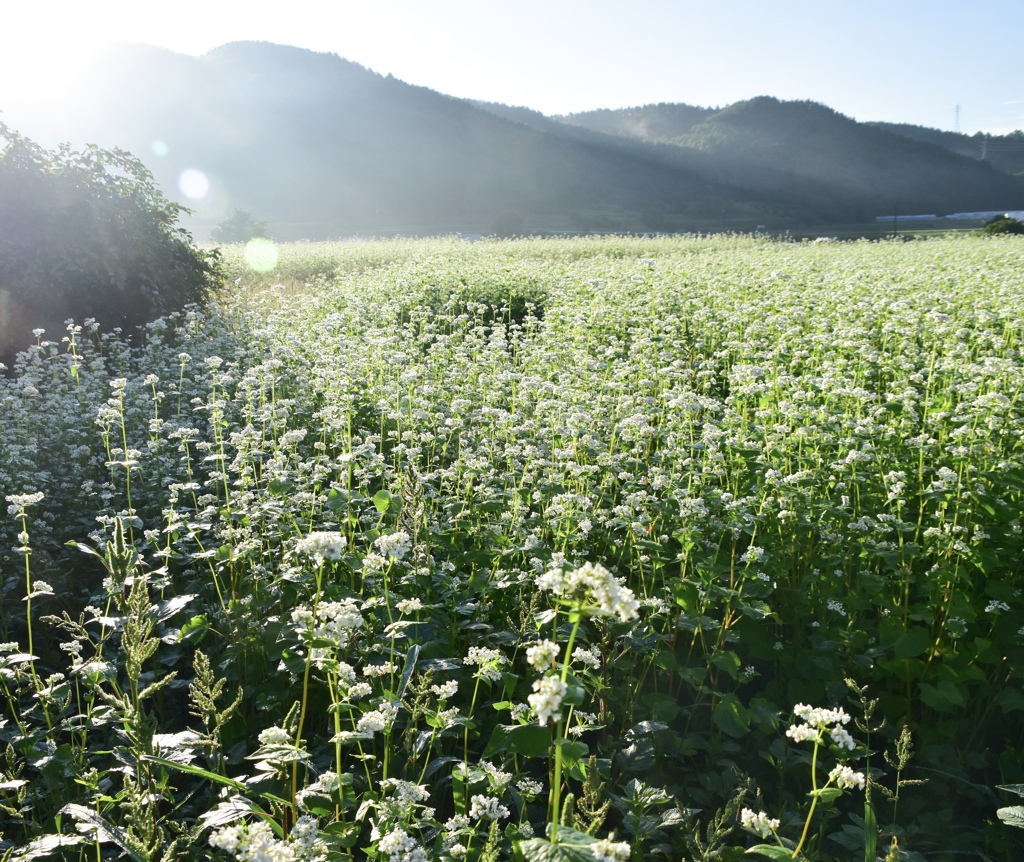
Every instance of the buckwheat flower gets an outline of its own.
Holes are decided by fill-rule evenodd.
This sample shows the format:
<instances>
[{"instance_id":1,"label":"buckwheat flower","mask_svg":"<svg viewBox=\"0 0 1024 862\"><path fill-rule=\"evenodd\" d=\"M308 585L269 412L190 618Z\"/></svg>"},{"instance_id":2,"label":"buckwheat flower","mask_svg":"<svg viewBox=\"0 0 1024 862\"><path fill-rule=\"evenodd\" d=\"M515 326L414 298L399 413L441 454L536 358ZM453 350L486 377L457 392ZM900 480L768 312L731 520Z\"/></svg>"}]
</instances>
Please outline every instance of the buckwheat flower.
<instances>
[{"instance_id":1,"label":"buckwheat flower","mask_svg":"<svg viewBox=\"0 0 1024 862\"><path fill-rule=\"evenodd\" d=\"M54 595L54 592L51 586L46 582L39 580L32 582L32 591L25 596L24 600L32 599L41 596L50 595Z\"/></svg>"},{"instance_id":2,"label":"buckwheat flower","mask_svg":"<svg viewBox=\"0 0 1024 862\"><path fill-rule=\"evenodd\" d=\"M325 560L340 560L344 550L347 546L347 538L338 533L323 531L314 531L303 537L296 545L296 553L321 557Z\"/></svg>"},{"instance_id":3,"label":"buckwheat flower","mask_svg":"<svg viewBox=\"0 0 1024 862\"><path fill-rule=\"evenodd\" d=\"M781 822L777 819L770 818L763 812L755 812L748 808L743 808L740 814L740 820L743 827L755 832L763 838L768 838L779 826Z\"/></svg>"},{"instance_id":4,"label":"buckwheat flower","mask_svg":"<svg viewBox=\"0 0 1024 862\"><path fill-rule=\"evenodd\" d=\"M412 541L408 533L402 531L398 531L394 533L382 535L378 537L374 543L382 555L397 561L402 560L412 548Z\"/></svg>"},{"instance_id":5,"label":"buckwheat flower","mask_svg":"<svg viewBox=\"0 0 1024 862\"><path fill-rule=\"evenodd\" d=\"M286 730L277 726L272 726L260 732L258 736L258 740L262 746L279 745L292 745L294 740L291 734Z\"/></svg>"},{"instance_id":6,"label":"buckwheat flower","mask_svg":"<svg viewBox=\"0 0 1024 862\"><path fill-rule=\"evenodd\" d=\"M1010 611L1010 606L1004 602L992 599L994 600L989 601L984 610L987 613L993 613L999 611Z\"/></svg>"},{"instance_id":7,"label":"buckwheat flower","mask_svg":"<svg viewBox=\"0 0 1024 862\"><path fill-rule=\"evenodd\" d=\"M501 667L509 661L499 650L485 647L471 647L463 661L465 665L476 665L478 669L473 676L480 678L485 678L491 681L501 681Z\"/></svg>"},{"instance_id":8,"label":"buckwheat flower","mask_svg":"<svg viewBox=\"0 0 1024 862\"><path fill-rule=\"evenodd\" d=\"M626 842L614 842L608 839L601 839L591 845L590 849L596 859L600 862L625 862L630 858L631 852L630 845Z\"/></svg>"},{"instance_id":9,"label":"buckwheat flower","mask_svg":"<svg viewBox=\"0 0 1024 862\"><path fill-rule=\"evenodd\" d=\"M843 604L837 600L829 599L827 603L828 609L833 611L844 617L847 615Z\"/></svg>"},{"instance_id":10,"label":"buckwheat flower","mask_svg":"<svg viewBox=\"0 0 1024 862\"><path fill-rule=\"evenodd\" d=\"M438 696L439 699L444 700L451 699L458 691L458 680L449 680L442 684L438 685L436 684L431 686L431 692Z\"/></svg>"},{"instance_id":11,"label":"buckwheat flower","mask_svg":"<svg viewBox=\"0 0 1024 862\"><path fill-rule=\"evenodd\" d=\"M396 828L379 839L377 848L379 853L387 857L388 862L426 862L426 850L416 842L404 829Z\"/></svg>"},{"instance_id":12,"label":"buckwheat flower","mask_svg":"<svg viewBox=\"0 0 1024 862\"><path fill-rule=\"evenodd\" d=\"M522 777L516 783L516 787L520 794L528 801L533 799L540 795L543 791L543 786L540 782L528 777Z\"/></svg>"},{"instance_id":13,"label":"buckwheat flower","mask_svg":"<svg viewBox=\"0 0 1024 862\"><path fill-rule=\"evenodd\" d=\"M561 647L556 643L550 640L542 640L541 642L527 649L527 662L537 670L544 671L552 667L557 659Z\"/></svg>"},{"instance_id":14,"label":"buckwheat flower","mask_svg":"<svg viewBox=\"0 0 1024 862\"><path fill-rule=\"evenodd\" d=\"M332 771L326 771L314 781L296 794L296 802L300 808L304 808L306 799L312 796L330 796L340 788L340 782L337 774Z\"/></svg>"},{"instance_id":15,"label":"buckwheat flower","mask_svg":"<svg viewBox=\"0 0 1024 862\"><path fill-rule=\"evenodd\" d=\"M797 742L812 741L817 740L819 736L819 730L807 724L796 724L790 726L786 731L786 736Z\"/></svg>"},{"instance_id":16,"label":"buckwheat flower","mask_svg":"<svg viewBox=\"0 0 1024 862\"><path fill-rule=\"evenodd\" d=\"M837 765L829 774L829 781L835 783L840 789L849 789L853 788L864 789L866 782L864 774L859 772L855 772L852 768L844 765Z\"/></svg>"},{"instance_id":17,"label":"buckwheat flower","mask_svg":"<svg viewBox=\"0 0 1024 862\"><path fill-rule=\"evenodd\" d=\"M374 733L385 731L389 728L397 716L399 709L398 705L386 701L380 704L379 709L370 711L361 716L357 723L356 732L361 738L371 738Z\"/></svg>"},{"instance_id":18,"label":"buckwheat flower","mask_svg":"<svg viewBox=\"0 0 1024 862\"><path fill-rule=\"evenodd\" d=\"M541 726L546 726L551 719L557 720L561 719L561 707L562 701L567 691L567 683L556 676L546 676L533 682L534 693L528 696L528 701Z\"/></svg>"},{"instance_id":19,"label":"buckwheat flower","mask_svg":"<svg viewBox=\"0 0 1024 862\"><path fill-rule=\"evenodd\" d=\"M836 726L830 730L830 735L834 743L839 747L851 751L856 747L855 742L850 734L843 728Z\"/></svg>"},{"instance_id":20,"label":"buckwheat flower","mask_svg":"<svg viewBox=\"0 0 1024 862\"><path fill-rule=\"evenodd\" d=\"M577 647L572 654L572 660L586 667L596 669L601 666L601 658L598 646L591 646L589 647Z\"/></svg>"},{"instance_id":21,"label":"buckwheat flower","mask_svg":"<svg viewBox=\"0 0 1024 862\"><path fill-rule=\"evenodd\" d=\"M234 856L237 853L242 841L245 831L245 825L234 825L225 827L219 830L212 832L207 842L214 848L223 850Z\"/></svg>"},{"instance_id":22,"label":"buckwheat flower","mask_svg":"<svg viewBox=\"0 0 1024 862\"><path fill-rule=\"evenodd\" d=\"M504 819L510 817L510 810L505 806L500 804L497 798L479 794L471 797L470 819L476 821L483 819L492 820Z\"/></svg>"},{"instance_id":23,"label":"buckwheat flower","mask_svg":"<svg viewBox=\"0 0 1024 862\"><path fill-rule=\"evenodd\" d=\"M558 569L552 569L536 579L538 589L551 592L564 601L574 605L591 615L617 616L624 622L637 618L639 605L633 592L601 565L588 562L571 572L565 573Z\"/></svg>"},{"instance_id":24,"label":"buckwheat flower","mask_svg":"<svg viewBox=\"0 0 1024 862\"><path fill-rule=\"evenodd\" d=\"M6 495L5 500L12 505L7 509L10 516L20 516L22 510L43 500L45 495L42 491L29 494L22 494Z\"/></svg>"},{"instance_id":25,"label":"buckwheat flower","mask_svg":"<svg viewBox=\"0 0 1024 862\"><path fill-rule=\"evenodd\" d=\"M396 604L398 611L403 615L412 613L423 609L422 601L418 598L410 598L398 601Z\"/></svg>"}]
</instances>

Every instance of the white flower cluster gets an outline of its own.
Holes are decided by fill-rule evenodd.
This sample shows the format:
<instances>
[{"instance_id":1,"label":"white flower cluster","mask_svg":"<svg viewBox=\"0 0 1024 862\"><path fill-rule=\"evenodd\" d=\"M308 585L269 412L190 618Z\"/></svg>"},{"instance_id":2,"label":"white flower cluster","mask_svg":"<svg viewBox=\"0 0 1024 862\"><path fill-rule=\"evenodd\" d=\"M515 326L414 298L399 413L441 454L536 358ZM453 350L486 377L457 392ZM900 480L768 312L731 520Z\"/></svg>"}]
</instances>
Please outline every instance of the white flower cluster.
<instances>
[{"instance_id":1,"label":"white flower cluster","mask_svg":"<svg viewBox=\"0 0 1024 862\"><path fill-rule=\"evenodd\" d=\"M436 684L431 686L431 692L438 696L439 700L448 700L455 696L458 690L458 680L449 680L441 684Z\"/></svg>"},{"instance_id":2,"label":"white flower cluster","mask_svg":"<svg viewBox=\"0 0 1024 862\"><path fill-rule=\"evenodd\" d=\"M507 659L499 650L485 647L470 647L467 655L462 662L466 665L476 665L478 669L474 676L494 681L501 681L501 666L507 663Z\"/></svg>"},{"instance_id":3,"label":"white flower cluster","mask_svg":"<svg viewBox=\"0 0 1024 862\"><path fill-rule=\"evenodd\" d=\"M403 616L423 609L422 601L417 597L413 598L403 599L395 603L398 610Z\"/></svg>"},{"instance_id":4,"label":"white flower cluster","mask_svg":"<svg viewBox=\"0 0 1024 862\"><path fill-rule=\"evenodd\" d=\"M496 820L504 819L510 817L510 810L505 806L500 804L499 799L481 794L471 796L470 819L476 821L483 819Z\"/></svg>"},{"instance_id":5,"label":"white flower cluster","mask_svg":"<svg viewBox=\"0 0 1024 862\"><path fill-rule=\"evenodd\" d=\"M14 517L19 517L25 508L40 502L44 499L44 494L40 492L29 494L23 494L5 495L5 501L11 504L8 509L8 514Z\"/></svg>"},{"instance_id":6,"label":"white flower cluster","mask_svg":"<svg viewBox=\"0 0 1024 862\"><path fill-rule=\"evenodd\" d=\"M268 823L262 820L252 824L237 824L225 827L212 833L207 841L212 847L223 850L243 862L309 862L326 859L326 846L319 840L316 819L305 814L297 820L287 840L277 839Z\"/></svg>"},{"instance_id":7,"label":"white flower cluster","mask_svg":"<svg viewBox=\"0 0 1024 862\"><path fill-rule=\"evenodd\" d=\"M404 829L395 828L382 837L378 843L378 852L387 858L387 862L426 862L426 850L415 841Z\"/></svg>"},{"instance_id":8,"label":"white flower cluster","mask_svg":"<svg viewBox=\"0 0 1024 862\"><path fill-rule=\"evenodd\" d=\"M340 781L338 775L332 771L326 771L310 784L296 794L296 802L300 808L304 808L306 800L312 796L324 796L329 797L340 788Z\"/></svg>"},{"instance_id":9,"label":"white flower cluster","mask_svg":"<svg viewBox=\"0 0 1024 862\"><path fill-rule=\"evenodd\" d=\"M325 531L314 531L301 538L296 546L296 553L322 558L326 560L340 560L343 552L347 545L347 538L338 533Z\"/></svg>"},{"instance_id":10,"label":"white flower cluster","mask_svg":"<svg viewBox=\"0 0 1024 862\"><path fill-rule=\"evenodd\" d=\"M805 723L790 725L785 734L796 742L811 741L820 741L827 730L836 746L852 751L856 746L852 736L842 727L850 721L850 717L842 707L834 709L816 708L801 704L796 704L792 712Z\"/></svg>"},{"instance_id":11,"label":"white flower cluster","mask_svg":"<svg viewBox=\"0 0 1024 862\"><path fill-rule=\"evenodd\" d=\"M844 765L837 765L829 774L829 783L834 782L840 789L851 789L853 788L864 789L866 784L866 779L864 774Z\"/></svg>"},{"instance_id":12,"label":"white flower cluster","mask_svg":"<svg viewBox=\"0 0 1024 862\"><path fill-rule=\"evenodd\" d=\"M315 614L310 606L302 605L293 611L291 617L298 634L319 641L330 641L335 649L344 649L348 644L352 632L362 626L363 620L357 602L353 599L347 599L342 602L321 602L317 605ZM322 654L323 647L318 647L317 652Z\"/></svg>"},{"instance_id":13,"label":"white flower cluster","mask_svg":"<svg viewBox=\"0 0 1024 862\"><path fill-rule=\"evenodd\" d=\"M561 718L561 705L567 691L567 684L556 676L546 676L534 681L533 686L534 694L528 695L528 701L541 726L546 726L552 718L557 721Z\"/></svg>"},{"instance_id":14,"label":"white flower cluster","mask_svg":"<svg viewBox=\"0 0 1024 862\"><path fill-rule=\"evenodd\" d=\"M614 842L608 839L601 839L594 843L589 848L598 862L625 862L630 858L631 852L631 846L626 842Z\"/></svg>"},{"instance_id":15,"label":"white flower cluster","mask_svg":"<svg viewBox=\"0 0 1024 862\"><path fill-rule=\"evenodd\" d=\"M633 592L601 565L588 562L567 574L559 569L552 569L537 578L537 585L541 590L550 591L560 598L576 605L593 615L617 616L624 622L637 618L639 605Z\"/></svg>"},{"instance_id":16,"label":"white flower cluster","mask_svg":"<svg viewBox=\"0 0 1024 862\"><path fill-rule=\"evenodd\" d=\"M379 709L370 711L361 716L357 723L356 733L359 738L372 738L373 734L387 730L397 716L399 709L398 705L386 701L381 704Z\"/></svg>"},{"instance_id":17,"label":"white flower cluster","mask_svg":"<svg viewBox=\"0 0 1024 862\"><path fill-rule=\"evenodd\" d=\"M382 535L378 537L374 543L382 555L397 561L402 561L412 548L412 541L410 536L405 531L398 531L394 533Z\"/></svg>"},{"instance_id":18,"label":"white flower cluster","mask_svg":"<svg viewBox=\"0 0 1024 862\"><path fill-rule=\"evenodd\" d=\"M779 826L781 822L777 819L770 818L763 812L755 812L748 808L743 808L740 814L740 820L743 827L755 832L763 838L768 838Z\"/></svg>"},{"instance_id":19,"label":"white flower cluster","mask_svg":"<svg viewBox=\"0 0 1024 862\"><path fill-rule=\"evenodd\" d=\"M272 726L265 729L259 733L258 738L261 746L275 746L280 745L289 746L294 743L294 739L288 731L283 728L276 726Z\"/></svg>"},{"instance_id":20,"label":"white flower cluster","mask_svg":"<svg viewBox=\"0 0 1024 862\"><path fill-rule=\"evenodd\" d=\"M560 651L560 646L556 643L550 640L542 640L541 642L527 649L527 662L537 670L544 671L548 669L554 665Z\"/></svg>"}]
</instances>

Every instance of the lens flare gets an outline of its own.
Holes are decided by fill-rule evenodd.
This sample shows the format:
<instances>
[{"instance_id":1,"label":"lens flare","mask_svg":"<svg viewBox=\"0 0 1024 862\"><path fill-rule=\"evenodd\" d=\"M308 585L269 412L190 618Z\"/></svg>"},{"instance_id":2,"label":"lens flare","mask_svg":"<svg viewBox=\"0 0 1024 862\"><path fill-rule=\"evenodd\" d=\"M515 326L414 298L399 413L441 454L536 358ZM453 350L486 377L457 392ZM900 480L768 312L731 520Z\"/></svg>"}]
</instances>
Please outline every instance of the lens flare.
<instances>
[{"instance_id":1,"label":"lens flare","mask_svg":"<svg viewBox=\"0 0 1024 862\"><path fill-rule=\"evenodd\" d=\"M166 157L169 153L169 148L165 141L159 140L154 140L151 145L151 149L154 155L161 158Z\"/></svg>"},{"instance_id":2,"label":"lens flare","mask_svg":"<svg viewBox=\"0 0 1024 862\"><path fill-rule=\"evenodd\" d=\"M179 188L183 194L194 200L201 200L209 193L211 185L209 180L203 172L197 169L189 168L182 172L178 182Z\"/></svg>"},{"instance_id":3,"label":"lens flare","mask_svg":"<svg viewBox=\"0 0 1024 862\"><path fill-rule=\"evenodd\" d=\"M244 255L245 262L252 270L263 273L272 271L276 268L278 261L278 252L275 245L271 240L263 238L254 238L246 244Z\"/></svg>"}]
</instances>

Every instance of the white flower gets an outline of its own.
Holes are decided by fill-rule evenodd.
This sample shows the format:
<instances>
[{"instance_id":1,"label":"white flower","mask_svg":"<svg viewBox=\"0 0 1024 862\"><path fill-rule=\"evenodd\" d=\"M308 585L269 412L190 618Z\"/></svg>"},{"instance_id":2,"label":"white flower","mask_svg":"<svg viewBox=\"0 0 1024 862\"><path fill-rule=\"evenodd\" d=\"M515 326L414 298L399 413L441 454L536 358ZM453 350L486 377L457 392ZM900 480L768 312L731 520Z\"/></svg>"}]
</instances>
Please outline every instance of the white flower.
<instances>
[{"instance_id":1,"label":"white flower","mask_svg":"<svg viewBox=\"0 0 1024 862\"><path fill-rule=\"evenodd\" d=\"M527 662L537 670L544 671L552 667L557 659L561 647L556 643L550 640L542 640L541 642L527 649Z\"/></svg>"},{"instance_id":2,"label":"white flower","mask_svg":"<svg viewBox=\"0 0 1024 862\"><path fill-rule=\"evenodd\" d=\"M595 858L600 862L624 862L630 858L631 852L630 845L626 842L614 842L608 839L602 839L592 844L590 848Z\"/></svg>"},{"instance_id":3,"label":"white flower","mask_svg":"<svg viewBox=\"0 0 1024 862\"><path fill-rule=\"evenodd\" d=\"M399 612L404 615L412 613L421 610L423 607L422 601L417 597L415 598L404 599L397 602L396 606Z\"/></svg>"},{"instance_id":4,"label":"white flower","mask_svg":"<svg viewBox=\"0 0 1024 862\"><path fill-rule=\"evenodd\" d=\"M481 794L472 796L471 801L471 807L469 815L471 820L479 820L483 819L494 820L504 819L510 816L510 810L505 806L500 804L499 799Z\"/></svg>"},{"instance_id":5,"label":"white flower","mask_svg":"<svg viewBox=\"0 0 1024 862\"><path fill-rule=\"evenodd\" d=\"M296 548L296 553L322 557L326 560L340 560L343 552L347 545L347 538L338 533L323 531L313 531L298 541Z\"/></svg>"},{"instance_id":6,"label":"white flower","mask_svg":"<svg viewBox=\"0 0 1024 862\"><path fill-rule=\"evenodd\" d=\"M412 541L409 535L403 531L398 531L391 534L382 535L377 538L374 544L383 556L392 558L394 560L402 560L412 548Z\"/></svg>"},{"instance_id":7,"label":"white flower","mask_svg":"<svg viewBox=\"0 0 1024 862\"><path fill-rule=\"evenodd\" d=\"M536 716L540 725L545 727L551 719L557 720L561 718L561 707L562 701L567 691L567 684L556 676L546 676L533 682L533 688L535 693L528 696L528 701Z\"/></svg>"},{"instance_id":8,"label":"white flower","mask_svg":"<svg viewBox=\"0 0 1024 862\"><path fill-rule=\"evenodd\" d=\"M864 774L859 772L855 772L852 768L844 765L837 765L829 774L829 781L835 783L840 789L850 789L855 787L859 789L864 789L866 782Z\"/></svg>"},{"instance_id":9,"label":"white flower","mask_svg":"<svg viewBox=\"0 0 1024 862\"><path fill-rule=\"evenodd\" d=\"M592 615L617 616L624 622L637 618L639 605L633 592L601 565L588 562L567 574L555 568L538 577L536 582L539 589L551 592L566 601L580 607Z\"/></svg>"},{"instance_id":10,"label":"white flower","mask_svg":"<svg viewBox=\"0 0 1024 862\"><path fill-rule=\"evenodd\" d=\"M284 745L289 746L293 744L294 740L287 730L277 726L272 726L260 732L258 736L259 741L262 746L277 745Z\"/></svg>"},{"instance_id":11,"label":"white flower","mask_svg":"<svg viewBox=\"0 0 1024 862\"><path fill-rule=\"evenodd\" d=\"M404 829L396 828L382 837L378 843L379 854L386 855L388 862L426 862L426 852Z\"/></svg>"},{"instance_id":12,"label":"white flower","mask_svg":"<svg viewBox=\"0 0 1024 862\"><path fill-rule=\"evenodd\" d=\"M442 684L438 685L436 684L431 686L431 692L437 695L439 699L444 700L451 699L458 691L458 680L449 680Z\"/></svg>"},{"instance_id":13,"label":"white flower","mask_svg":"<svg viewBox=\"0 0 1024 862\"><path fill-rule=\"evenodd\" d=\"M465 665L476 665L478 669L474 676L488 679L492 681L499 681L501 677L501 666L507 663L507 659L499 650L485 647L471 647L463 661Z\"/></svg>"},{"instance_id":14,"label":"white flower","mask_svg":"<svg viewBox=\"0 0 1024 862\"><path fill-rule=\"evenodd\" d=\"M740 814L740 818L742 826L757 833L763 838L768 838L779 826L781 822L777 819L770 818L763 812L755 812L748 808L743 808Z\"/></svg>"}]
</instances>

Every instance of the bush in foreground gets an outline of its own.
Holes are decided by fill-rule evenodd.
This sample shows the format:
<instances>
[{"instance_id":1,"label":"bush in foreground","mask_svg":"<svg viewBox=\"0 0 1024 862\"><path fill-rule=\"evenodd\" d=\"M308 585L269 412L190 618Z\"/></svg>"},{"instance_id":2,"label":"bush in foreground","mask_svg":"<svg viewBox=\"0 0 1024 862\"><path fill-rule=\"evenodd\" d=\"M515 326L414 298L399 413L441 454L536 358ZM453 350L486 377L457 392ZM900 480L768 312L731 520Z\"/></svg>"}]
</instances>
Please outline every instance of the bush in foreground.
<instances>
[{"instance_id":1,"label":"bush in foreground","mask_svg":"<svg viewBox=\"0 0 1024 862\"><path fill-rule=\"evenodd\" d=\"M194 247L190 234L176 224L183 208L165 198L142 163L125 151L104 149L91 145L78 152L65 144L50 152L0 121L0 140L5 144L0 153L0 360L9 364L15 351L27 345L32 329L63 331L64 320L94 318L105 329L121 328L128 330L192 303L203 305L219 280L218 255Z\"/></svg>"}]
</instances>

